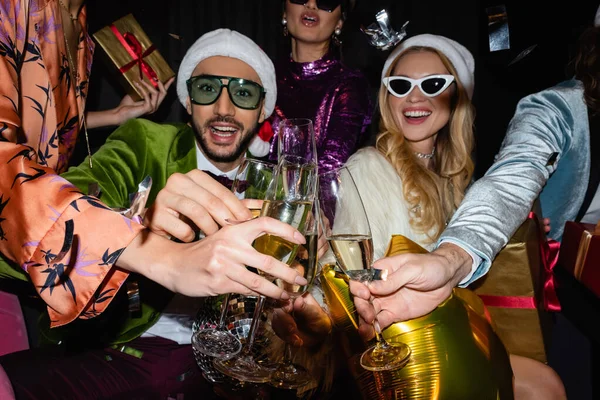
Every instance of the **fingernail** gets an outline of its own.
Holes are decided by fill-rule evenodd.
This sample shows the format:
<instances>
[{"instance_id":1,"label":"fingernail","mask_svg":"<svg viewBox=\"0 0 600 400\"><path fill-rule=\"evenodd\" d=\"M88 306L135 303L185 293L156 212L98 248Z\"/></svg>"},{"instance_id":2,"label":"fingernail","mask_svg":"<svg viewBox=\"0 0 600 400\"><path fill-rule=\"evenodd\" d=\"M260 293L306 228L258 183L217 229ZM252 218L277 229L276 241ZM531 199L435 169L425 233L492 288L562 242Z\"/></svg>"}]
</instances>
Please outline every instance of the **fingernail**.
<instances>
[{"instance_id":1,"label":"fingernail","mask_svg":"<svg viewBox=\"0 0 600 400\"><path fill-rule=\"evenodd\" d=\"M388 270L373 268L372 271L372 281L383 280L381 281L386 281L388 276Z\"/></svg>"},{"instance_id":2,"label":"fingernail","mask_svg":"<svg viewBox=\"0 0 600 400\"><path fill-rule=\"evenodd\" d=\"M380 334L382 333L380 332L382 332L379 324L377 320L376 319L373 323L373 326L377 333Z\"/></svg>"},{"instance_id":3,"label":"fingernail","mask_svg":"<svg viewBox=\"0 0 600 400\"><path fill-rule=\"evenodd\" d=\"M299 275L295 277L295 283L302 286L307 285L308 283L307 279Z\"/></svg>"},{"instance_id":4,"label":"fingernail","mask_svg":"<svg viewBox=\"0 0 600 400\"><path fill-rule=\"evenodd\" d=\"M283 300L289 300L290 298L289 294L285 291L281 294L280 298Z\"/></svg>"}]
</instances>

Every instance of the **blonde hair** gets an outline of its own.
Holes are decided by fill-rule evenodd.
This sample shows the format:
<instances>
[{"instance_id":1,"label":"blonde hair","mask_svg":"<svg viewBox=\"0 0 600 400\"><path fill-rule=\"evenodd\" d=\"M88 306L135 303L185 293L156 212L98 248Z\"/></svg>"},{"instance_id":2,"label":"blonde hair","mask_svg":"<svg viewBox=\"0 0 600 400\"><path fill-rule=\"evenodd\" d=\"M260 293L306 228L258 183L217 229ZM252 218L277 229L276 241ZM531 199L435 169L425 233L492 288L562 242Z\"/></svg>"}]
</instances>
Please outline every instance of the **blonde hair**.
<instances>
[{"instance_id":1,"label":"blonde hair","mask_svg":"<svg viewBox=\"0 0 600 400\"><path fill-rule=\"evenodd\" d=\"M435 49L424 47L412 47L403 52L392 64L385 76L389 76L400 59L407 54L426 51L437 54L445 66L455 78L457 89L452 100L452 108L448 123L438 132L432 170L425 167L417 158L394 119L388 100L389 94L385 86L381 84L378 98L381 118L376 147L389 161L395 168L403 183L403 195L410 208L410 224L415 231L425 234L432 243L440 236L447 222L462 200L473 173L474 165L471 156L474 139L473 125L475 110L452 64L444 54Z\"/></svg>"}]
</instances>

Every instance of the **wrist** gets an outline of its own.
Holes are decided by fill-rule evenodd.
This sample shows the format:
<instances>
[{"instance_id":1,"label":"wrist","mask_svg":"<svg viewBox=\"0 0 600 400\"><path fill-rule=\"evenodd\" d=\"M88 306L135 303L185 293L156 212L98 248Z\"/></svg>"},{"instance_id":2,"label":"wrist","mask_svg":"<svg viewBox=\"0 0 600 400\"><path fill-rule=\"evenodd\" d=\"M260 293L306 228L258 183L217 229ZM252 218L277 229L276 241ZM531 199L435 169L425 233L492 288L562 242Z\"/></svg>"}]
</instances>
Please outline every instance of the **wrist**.
<instances>
[{"instance_id":1,"label":"wrist","mask_svg":"<svg viewBox=\"0 0 600 400\"><path fill-rule=\"evenodd\" d=\"M453 243L442 243L435 251L436 254L445 258L448 272L449 274L449 282L451 282L453 286L457 286L471 271L473 263L473 260L469 253L459 246Z\"/></svg>"},{"instance_id":2,"label":"wrist","mask_svg":"<svg viewBox=\"0 0 600 400\"><path fill-rule=\"evenodd\" d=\"M122 125L125 121L123 116L121 115L121 111L124 109L120 105L115 108L110 110L107 110L107 122L111 125L118 126Z\"/></svg>"},{"instance_id":3,"label":"wrist","mask_svg":"<svg viewBox=\"0 0 600 400\"><path fill-rule=\"evenodd\" d=\"M119 126L124 122L121 113L121 105L113 109L101 111L88 111L86 114L86 124L88 129L99 128L109 126Z\"/></svg>"},{"instance_id":4,"label":"wrist","mask_svg":"<svg viewBox=\"0 0 600 400\"><path fill-rule=\"evenodd\" d=\"M160 284L170 290L174 291L175 274L178 269L174 267L178 264L174 258L177 253L177 249L172 248L177 244L159 235L153 233L146 228L136 236L123 252L116 263L118 267L144 276L151 280Z\"/></svg>"}]
</instances>

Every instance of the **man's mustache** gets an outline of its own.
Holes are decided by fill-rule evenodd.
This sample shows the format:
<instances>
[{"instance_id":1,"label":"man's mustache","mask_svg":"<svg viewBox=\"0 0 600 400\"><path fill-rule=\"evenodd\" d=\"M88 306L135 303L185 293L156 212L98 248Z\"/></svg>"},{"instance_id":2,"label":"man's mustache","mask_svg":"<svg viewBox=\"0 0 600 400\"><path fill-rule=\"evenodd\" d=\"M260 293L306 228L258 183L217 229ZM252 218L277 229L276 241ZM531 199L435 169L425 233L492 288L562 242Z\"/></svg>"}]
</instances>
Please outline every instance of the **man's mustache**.
<instances>
[{"instance_id":1,"label":"man's mustache","mask_svg":"<svg viewBox=\"0 0 600 400\"><path fill-rule=\"evenodd\" d=\"M207 121L204 126L206 128L210 127L210 125L220 122L225 123L231 124L237 127L240 131L244 131L244 125L232 117L216 117Z\"/></svg>"}]
</instances>

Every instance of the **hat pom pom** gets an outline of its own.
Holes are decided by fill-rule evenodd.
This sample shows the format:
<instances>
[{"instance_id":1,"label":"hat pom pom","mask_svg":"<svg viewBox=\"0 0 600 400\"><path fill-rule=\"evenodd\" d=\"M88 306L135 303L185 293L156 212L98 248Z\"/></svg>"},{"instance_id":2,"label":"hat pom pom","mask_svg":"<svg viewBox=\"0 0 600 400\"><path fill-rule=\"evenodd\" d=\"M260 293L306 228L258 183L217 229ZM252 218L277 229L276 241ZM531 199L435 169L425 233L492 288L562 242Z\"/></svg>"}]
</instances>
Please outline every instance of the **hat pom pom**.
<instances>
[{"instance_id":1,"label":"hat pom pom","mask_svg":"<svg viewBox=\"0 0 600 400\"><path fill-rule=\"evenodd\" d=\"M256 137L252 141L248 149L251 154L256 157L262 157L266 156L269 152L270 146L270 141L274 134L271 125L269 121L265 121L261 127Z\"/></svg>"}]
</instances>

